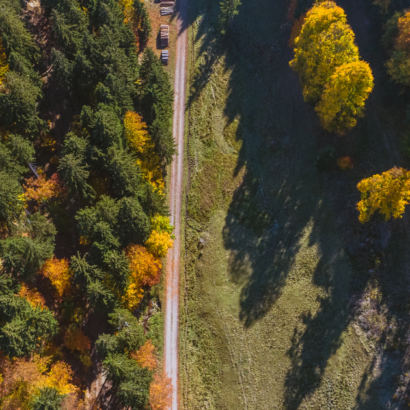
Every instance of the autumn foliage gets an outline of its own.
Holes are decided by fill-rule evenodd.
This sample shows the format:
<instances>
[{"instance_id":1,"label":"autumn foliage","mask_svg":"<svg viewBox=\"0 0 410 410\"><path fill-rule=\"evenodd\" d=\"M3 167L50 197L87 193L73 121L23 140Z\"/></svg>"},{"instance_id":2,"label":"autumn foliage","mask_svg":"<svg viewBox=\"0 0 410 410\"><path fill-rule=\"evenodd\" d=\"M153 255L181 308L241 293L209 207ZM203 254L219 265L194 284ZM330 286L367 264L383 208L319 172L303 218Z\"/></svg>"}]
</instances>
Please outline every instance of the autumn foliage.
<instances>
[{"instance_id":1,"label":"autumn foliage","mask_svg":"<svg viewBox=\"0 0 410 410\"><path fill-rule=\"evenodd\" d=\"M44 174L40 174L38 178L34 177L25 180L24 188L25 190L25 197L27 201L34 200L39 203L43 203L51 199L59 196L63 191L61 182L57 173L56 173L51 176L48 180Z\"/></svg>"},{"instance_id":2,"label":"autumn foliage","mask_svg":"<svg viewBox=\"0 0 410 410\"><path fill-rule=\"evenodd\" d=\"M147 368L154 371L157 366L157 361L155 353L155 346L151 344L151 340L148 340L136 353L132 353L131 355L141 367Z\"/></svg>"},{"instance_id":3,"label":"autumn foliage","mask_svg":"<svg viewBox=\"0 0 410 410\"><path fill-rule=\"evenodd\" d=\"M173 243L173 239L172 232L174 228L170 223L169 218L163 216L157 215L151 219L151 223L152 231L150 236L145 244L148 250L155 255L160 258L166 256L168 249L172 247Z\"/></svg>"},{"instance_id":4,"label":"autumn foliage","mask_svg":"<svg viewBox=\"0 0 410 410\"><path fill-rule=\"evenodd\" d=\"M64 362L58 361L50 366L51 359L49 356L41 357L35 353L32 359L18 358L20 359L10 360L2 356L0 360L0 370L2 377L2 382L0 386L0 402L2 410L29 409L32 400L39 390L46 387L50 387L58 391L61 395L65 395L77 393L77 388L72 383L73 373L69 365Z\"/></svg>"},{"instance_id":5,"label":"autumn foliage","mask_svg":"<svg viewBox=\"0 0 410 410\"><path fill-rule=\"evenodd\" d=\"M147 130L147 126L143 121L141 116L135 112L127 111L124 120L125 137L133 151L137 154L138 158L137 162L139 165L142 171L144 179L148 181L156 188L162 190L164 185L161 168L161 162L159 157L154 151L154 145Z\"/></svg>"},{"instance_id":6,"label":"autumn foliage","mask_svg":"<svg viewBox=\"0 0 410 410\"><path fill-rule=\"evenodd\" d=\"M344 156L346 157L339 158L337 161L337 166L338 164L339 168L343 170L348 169L352 169L353 167L353 163L352 159L348 156Z\"/></svg>"},{"instance_id":7,"label":"autumn foliage","mask_svg":"<svg viewBox=\"0 0 410 410\"><path fill-rule=\"evenodd\" d=\"M83 354L88 354L91 348L91 342L89 338L79 329L72 330L70 329L67 333L65 337L64 343L67 348L73 352L77 351Z\"/></svg>"},{"instance_id":8,"label":"autumn foliage","mask_svg":"<svg viewBox=\"0 0 410 410\"><path fill-rule=\"evenodd\" d=\"M327 130L340 134L356 125L356 117L363 115L364 103L373 87L373 78L371 70L367 63L360 61L358 49L354 42L355 36L347 22L346 13L332 1L323 1L315 4L313 8L307 13L299 36L295 38L294 58L289 65L299 74L303 89L304 100L315 105L323 127Z\"/></svg>"},{"instance_id":9,"label":"autumn foliage","mask_svg":"<svg viewBox=\"0 0 410 410\"><path fill-rule=\"evenodd\" d=\"M172 389L171 379L164 374L157 373L154 375L154 379L150 387L150 394L149 403L152 410L168 410L171 404L172 395L173 387Z\"/></svg>"},{"instance_id":10,"label":"autumn foliage","mask_svg":"<svg viewBox=\"0 0 410 410\"><path fill-rule=\"evenodd\" d=\"M42 295L38 292L36 288L29 288L26 284L22 284L20 290L18 294L19 296L24 298L34 307L40 306L43 309L48 309L45 305L45 301Z\"/></svg>"},{"instance_id":11,"label":"autumn foliage","mask_svg":"<svg viewBox=\"0 0 410 410\"><path fill-rule=\"evenodd\" d=\"M362 223L369 221L372 215L378 210L384 217L388 221L391 217L396 218L401 218L405 210L405 206L410 202L410 172L402 168L395 167L390 170L383 173L381 175L377 174L369 178L363 179L357 186L361 194L361 201L357 204L357 208L360 212L359 219Z\"/></svg>"},{"instance_id":12,"label":"autumn foliage","mask_svg":"<svg viewBox=\"0 0 410 410\"><path fill-rule=\"evenodd\" d=\"M0 36L0 86L6 74L9 70L9 67L7 62L7 58L4 47L2 41L2 40Z\"/></svg>"},{"instance_id":13,"label":"autumn foliage","mask_svg":"<svg viewBox=\"0 0 410 410\"><path fill-rule=\"evenodd\" d=\"M69 291L71 284L72 271L70 270L69 263L67 259L58 259L54 257L48 260L43 264L41 272L44 276L48 278L56 289L57 293L60 298Z\"/></svg>"},{"instance_id":14,"label":"autumn foliage","mask_svg":"<svg viewBox=\"0 0 410 410\"><path fill-rule=\"evenodd\" d=\"M144 293L143 288L145 286L152 286L159 283L162 265L160 259L154 256L150 253L141 245L132 245L127 248L126 254L129 260L130 272L129 285L125 295L123 297L123 305L132 311L136 307L142 298Z\"/></svg>"}]
</instances>

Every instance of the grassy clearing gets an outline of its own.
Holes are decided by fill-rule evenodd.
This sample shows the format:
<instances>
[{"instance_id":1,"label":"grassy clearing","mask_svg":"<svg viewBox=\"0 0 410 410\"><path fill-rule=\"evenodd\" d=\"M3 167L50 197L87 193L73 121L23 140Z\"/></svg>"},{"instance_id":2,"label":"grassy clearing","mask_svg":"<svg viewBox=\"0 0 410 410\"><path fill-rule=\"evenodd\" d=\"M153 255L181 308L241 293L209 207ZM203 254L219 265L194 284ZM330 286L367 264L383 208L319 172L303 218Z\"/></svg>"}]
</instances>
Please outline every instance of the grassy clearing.
<instances>
[{"instance_id":1,"label":"grassy clearing","mask_svg":"<svg viewBox=\"0 0 410 410\"><path fill-rule=\"evenodd\" d=\"M365 2L341 2L355 31L363 57L370 62L376 76L375 91L369 102L367 115L352 133L342 139L323 133L313 110L303 102L298 81L287 65L293 54L287 46L291 25L286 19L288 4L286 0L253 2L244 0L234 26L234 36L216 43L215 34L219 1L191 0L191 33L188 164L189 174L186 221L186 260L181 282L185 297L181 298L180 367L181 403L185 409L367 409L402 408L407 405L408 367L407 338L409 326L407 295L408 291L407 220L385 224L359 225L355 208L359 196L355 186L361 178L386 169L401 160L396 147L404 114L403 99L386 80L382 65L383 57L374 46L377 42L377 21L365 32L360 25L366 9ZM355 162L354 170L318 172L314 164L320 150L330 144L335 146L338 158L350 154Z\"/></svg>"}]
</instances>

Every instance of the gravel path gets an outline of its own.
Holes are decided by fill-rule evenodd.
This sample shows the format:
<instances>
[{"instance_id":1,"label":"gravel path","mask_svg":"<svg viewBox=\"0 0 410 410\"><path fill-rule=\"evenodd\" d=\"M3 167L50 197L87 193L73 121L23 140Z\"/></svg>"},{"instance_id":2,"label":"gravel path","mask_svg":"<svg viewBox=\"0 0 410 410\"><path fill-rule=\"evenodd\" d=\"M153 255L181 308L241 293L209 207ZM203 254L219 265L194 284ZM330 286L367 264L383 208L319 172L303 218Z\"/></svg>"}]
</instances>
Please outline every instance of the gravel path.
<instances>
[{"instance_id":1,"label":"gravel path","mask_svg":"<svg viewBox=\"0 0 410 410\"><path fill-rule=\"evenodd\" d=\"M183 166L184 150L185 107L186 95L186 71L187 49L187 0L180 0L177 12L177 20L178 36L176 46L176 65L174 91L174 103L173 134L178 154L174 159L171 169L170 192L170 200L171 222L175 229L174 233L176 237L173 248L168 252L167 261L167 289L165 331L165 372L171 377L173 389L171 410L178 410L178 327L179 305L179 280L180 258L180 233L181 205L184 170Z\"/></svg>"}]
</instances>

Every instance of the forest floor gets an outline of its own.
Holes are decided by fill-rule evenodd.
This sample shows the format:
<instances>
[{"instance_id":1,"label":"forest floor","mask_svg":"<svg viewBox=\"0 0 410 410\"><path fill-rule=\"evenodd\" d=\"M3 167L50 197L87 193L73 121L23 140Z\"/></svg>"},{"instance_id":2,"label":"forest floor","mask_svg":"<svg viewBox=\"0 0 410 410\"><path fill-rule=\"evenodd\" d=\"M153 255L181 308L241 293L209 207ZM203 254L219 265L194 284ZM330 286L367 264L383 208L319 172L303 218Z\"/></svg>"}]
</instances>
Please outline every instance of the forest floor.
<instances>
[{"instance_id":1,"label":"forest floor","mask_svg":"<svg viewBox=\"0 0 410 410\"><path fill-rule=\"evenodd\" d=\"M409 294L410 245L408 212L401 220L360 225L356 205L360 198L356 185L362 178L388 170L394 165L408 167L408 161L400 155L400 138L406 127L406 107L410 97L389 81L383 64L386 59L380 46L381 18L376 7L365 0L339 0L355 33L361 56L373 67L375 88L367 104L366 114L353 131L340 138L322 131L313 108L304 103L298 78L288 66L293 54L288 45L292 23L288 19L288 0L242 1L231 35L224 39L217 39L218 0L190 0L190 69L188 165L189 175L186 220L186 267L181 273L180 374L181 409L232 409L355 409L368 410L408 408L410 401L410 305ZM315 165L319 152L328 145L335 147L337 159L349 155L354 161L354 169L342 170L336 166L320 172Z\"/></svg>"}]
</instances>

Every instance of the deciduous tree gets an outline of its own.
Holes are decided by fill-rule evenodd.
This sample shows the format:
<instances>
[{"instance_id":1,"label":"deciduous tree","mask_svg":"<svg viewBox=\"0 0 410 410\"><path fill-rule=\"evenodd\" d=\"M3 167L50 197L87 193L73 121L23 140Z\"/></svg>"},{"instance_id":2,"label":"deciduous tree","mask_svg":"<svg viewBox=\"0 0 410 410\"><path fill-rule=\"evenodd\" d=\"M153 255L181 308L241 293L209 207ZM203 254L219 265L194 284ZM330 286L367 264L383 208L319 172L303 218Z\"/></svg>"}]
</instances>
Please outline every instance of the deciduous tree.
<instances>
[{"instance_id":1,"label":"deciduous tree","mask_svg":"<svg viewBox=\"0 0 410 410\"><path fill-rule=\"evenodd\" d=\"M383 173L381 175L377 174L369 178L363 179L357 186L361 194L361 201L357 204L357 208L360 213L359 220L363 223L369 221L372 216L375 212L380 212L384 217L388 221L391 217L396 218L401 218L405 210L405 206L410 202L410 172L402 168L395 167L390 170Z\"/></svg>"},{"instance_id":2,"label":"deciduous tree","mask_svg":"<svg viewBox=\"0 0 410 410\"><path fill-rule=\"evenodd\" d=\"M137 352L131 353L131 357L134 358L139 365L144 368L148 368L150 370L155 370L157 366L156 350L154 346L152 345L151 340L148 340Z\"/></svg>"},{"instance_id":3,"label":"deciduous tree","mask_svg":"<svg viewBox=\"0 0 410 410\"><path fill-rule=\"evenodd\" d=\"M41 272L46 278L50 279L51 282L56 289L58 296L61 298L70 291L71 284L72 272L70 269L69 263L67 259L58 259L54 257L45 262L42 267Z\"/></svg>"},{"instance_id":4,"label":"deciduous tree","mask_svg":"<svg viewBox=\"0 0 410 410\"><path fill-rule=\"evenodd\" d=\"M373 88L374 84L372 72L368 64L362 61L358 61L342 65L336 68L334 73L326 85L320 102L315 108L319 115L323 128L331 132L336 132L341 134L355 126L357 122L356 118L363 116L365 102Z\"/></svg>"},{"instance_id":5,"label":"deciduous tree","mask_svg":"<svg viewBox=\"0 0 410 410\"><path fill-rule=\"evenodd\" d=\"M164 374L156 373L150 387L150 392L149 403L152 410L166 410L170 408L172 397L172 384L171 379Z\"/></svg>"}]
</instances>

